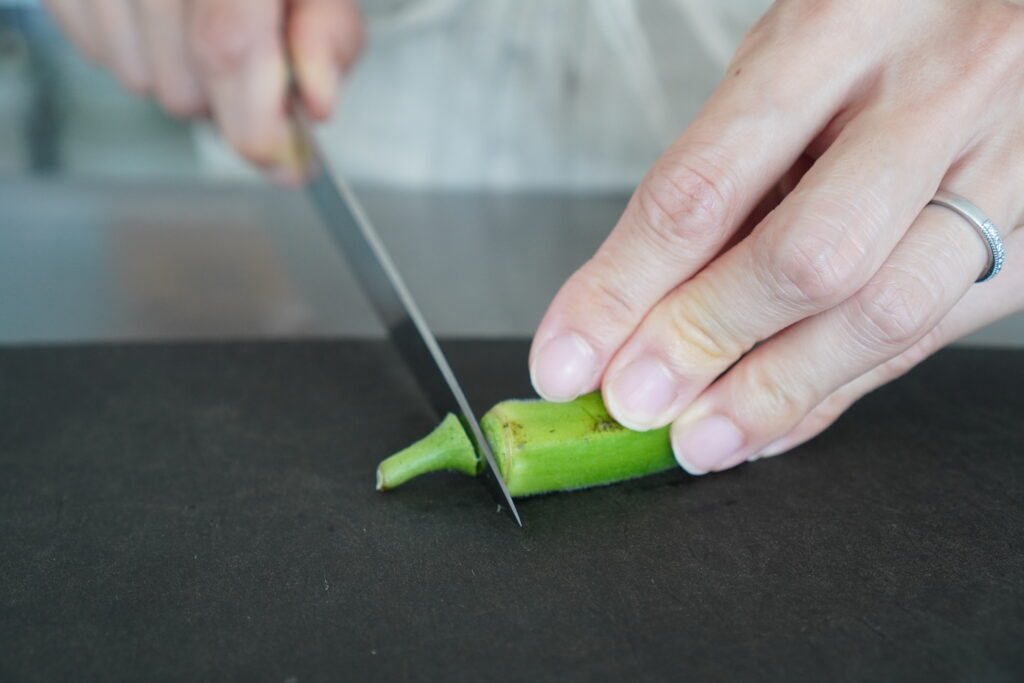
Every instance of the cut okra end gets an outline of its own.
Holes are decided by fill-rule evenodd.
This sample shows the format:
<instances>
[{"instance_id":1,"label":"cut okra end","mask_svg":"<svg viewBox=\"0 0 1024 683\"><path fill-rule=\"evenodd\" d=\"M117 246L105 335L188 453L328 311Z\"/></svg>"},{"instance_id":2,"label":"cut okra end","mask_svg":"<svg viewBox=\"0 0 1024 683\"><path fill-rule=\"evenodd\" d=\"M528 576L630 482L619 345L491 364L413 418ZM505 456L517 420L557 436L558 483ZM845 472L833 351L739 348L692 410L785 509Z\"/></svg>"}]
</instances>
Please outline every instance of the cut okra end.
<instances>
[{"instance_id":1,"label":"cut okra end","mask_svg":"<svg viewBox=\"0 0 1024 683\"><path fill-rule=\"evenodd\" d=\"M429 435L386 459L378 465L376 487L378 491L390 490L415 477L428 472L442 470L457 470L474 476L480 472L480 459L460 420L454 414L449 414Z\"/></svg>"},{"instance_id":2,"label":"cut okra end","mask_svg":"<svg viewBox=\"0 0 1024 683\"><path fill-rule=\"evenodd\" d=\"M667 428L638 433L617 423L607 411L597 391L567 403L553 403L540 400L508 400L495 405L481 420L482 431L493 451L500 471L512 496L516 497L593 487L636 478L676 467ZM377 474L377 490L388 490L426 472L441 470L455 470L477 475L484 469L482 460L459 419L449 414L430 435L381 462Z\"/></svg>"}]
</instances>

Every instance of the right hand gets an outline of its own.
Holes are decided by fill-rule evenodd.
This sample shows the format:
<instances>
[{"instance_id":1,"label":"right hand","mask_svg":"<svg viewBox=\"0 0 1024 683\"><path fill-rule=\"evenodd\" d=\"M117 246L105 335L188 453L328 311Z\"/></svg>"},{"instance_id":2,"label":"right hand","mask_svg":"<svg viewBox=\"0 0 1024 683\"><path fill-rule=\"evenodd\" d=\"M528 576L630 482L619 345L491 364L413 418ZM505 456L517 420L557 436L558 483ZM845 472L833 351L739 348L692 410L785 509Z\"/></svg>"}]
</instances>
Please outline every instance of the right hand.
<instances>
[{"instance_id":1,"label":"right hand","mask_svg":"<svg viewBox=\"0 0 1024 683\"><path fill-rule=\"evenodd\" d=\"M343 72L355 60L363 41L362 23L355 0L43 0L64 30L87 57L112 71L125 88L140 95L152 95L171 114L181 118L211 116L233 148L280 183L300 181L301 171L287 118L288 79L286 62L291 55L302 99L313 117L323 120L330 115Z\"/></svg>"}]
</instances>

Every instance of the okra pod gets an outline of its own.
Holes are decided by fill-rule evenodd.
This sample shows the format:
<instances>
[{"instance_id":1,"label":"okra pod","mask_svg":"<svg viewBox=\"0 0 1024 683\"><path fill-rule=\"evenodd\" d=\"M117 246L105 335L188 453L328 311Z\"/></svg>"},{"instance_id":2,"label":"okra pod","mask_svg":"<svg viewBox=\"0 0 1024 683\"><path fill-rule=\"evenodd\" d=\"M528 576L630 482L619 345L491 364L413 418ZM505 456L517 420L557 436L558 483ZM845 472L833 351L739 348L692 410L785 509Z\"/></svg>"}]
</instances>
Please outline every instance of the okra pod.
<instances>
[{"instance_id":1,"label":"okra pod","mask_svg":"<svg viewBox=\"0 0 1024 683\"><path fill-rule=\"evenodd\" d=\"M636 432L623 427L610 416L597 391L567 403L554 403L538 400L509 400L497 404L483 416L480 428L491 447L510 493L515 497L604 485L648 475L675 467L667 427L646 432ZM482 461L461 423L455 416L449 415L430 435L383 461L378 467L377 488L386 491L424 472L447 469L478 475L482 470Z\"/></svg>"}]
</instances>

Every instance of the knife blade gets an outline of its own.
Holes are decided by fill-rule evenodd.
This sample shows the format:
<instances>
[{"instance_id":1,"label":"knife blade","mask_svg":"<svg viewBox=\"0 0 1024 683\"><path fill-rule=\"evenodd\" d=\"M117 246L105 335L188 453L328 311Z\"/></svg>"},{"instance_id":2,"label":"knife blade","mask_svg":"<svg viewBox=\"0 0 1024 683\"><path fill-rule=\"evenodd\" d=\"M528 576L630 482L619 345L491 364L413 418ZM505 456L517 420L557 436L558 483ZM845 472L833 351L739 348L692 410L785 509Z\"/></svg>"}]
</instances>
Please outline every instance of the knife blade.
<instances>
[{"instance_id":1,"label":"knife blade","mask_svg":"<svg viewBox=\"0 0 1024 683\"><path fill-rule=\"evenodd\" d=\"M521 518L498 467L492 449L483 434L465 393L407 286L363 208L347 183L332 169L314 136L311 123L301 104L295 101L290 119L300 156L306 164L306 191L332 241L346 259L386 331L391 342L439 418L451 412L459 416L486 462L485 476L501 506L509 512L518 525L522 526Z\"/></svg>"}]
</instances>

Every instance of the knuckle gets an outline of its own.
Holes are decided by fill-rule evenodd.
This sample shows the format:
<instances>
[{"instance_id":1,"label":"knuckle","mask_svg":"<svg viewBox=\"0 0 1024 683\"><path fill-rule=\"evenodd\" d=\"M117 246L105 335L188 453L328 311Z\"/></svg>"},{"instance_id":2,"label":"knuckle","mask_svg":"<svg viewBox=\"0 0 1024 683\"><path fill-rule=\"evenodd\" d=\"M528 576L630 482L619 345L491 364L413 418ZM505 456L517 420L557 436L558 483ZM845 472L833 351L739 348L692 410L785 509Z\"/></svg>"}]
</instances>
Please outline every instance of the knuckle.
<instances>
[{"instance_id":1,"label":"knuckle","mask_svg":"<svg viewBox=\"0 0 1024 683\"><path fill-rule=\"evenodd\" d=\"M1024 58L1024 8L1008 3L984 3L984 7L973 7L963 12L958 18L961 29L955 39L956 46L951 52L953 61L946 71L949 76L960 78L964 86L957 91L963 97L963 88L972 89L977 95L971 99L979 100L979 105L990 106L989 100L999 93L1006 93L1007 83L1021 83L1020 63Z\"/></svg>"},{"instance_id":2,"label":"knuckle","mask_svg":"<svg viewBox=\"0 0 1024 683\"><path fill-rule=\"evenodd\" d=\"M1024 51L1021 41L1024 36L1024 9L1015 5L999 3L990 3L983 8L973 10L974 31L965 39L973 43L967 47L974 48L966 54L977 57L983 66L997 69L1001 74L1009 68L1015 71L1019 70L1019 62L1015 65L1006 65L1007 57L1020 56Z\"/></svg>"},{"instance_id":3,"label":"knuckle","mask_svg":"<svg viewBox=\"0 0 1024 683\"><path fill-rule=\"evenodd\" d=\"M696 303L694 298L677 298L668 305L667 324L671 347L669 356L680 360L693 362L703 367L724 367L744 354L752 346L742 342L733 334L726 330L710 311Z\"/></svg>"},{"instance_id":4,"label":"knuckle","mask_svg":"<svg viewBox=\"0 0 1024 683\"><path fill-rule=\"evenodd\" d=\"M845 0L783 0L778 3L773 26L776 38L786 36L789 42L797 44L816 41L828 35L831 40L850 34L851 28L865 24L863 8L867 2L863 0L859 3L851 3Z\"/></svg>"},{"instance_id":5,"label":"knuckle","mask_svg":"<svg viewBox=\"0 0 1024 683\"><path fill-rule=\"evenodd\" d=\"M847 298L856 287L860 260L852 256L845 240L830 238L834 231L823 230L800 236L790 248L762 250L758 252L765 254L765 265L763 269L775 286L788 300L803 306L808 305L815 309L825 308Z\"/></svg>"},{"instance_id":6,"label":"knuckle","mask_svg":"<svg viewBox=\"0 0 1024 683\"><path fill-rule=\"evenodd\" d=\"M866 335L870 342L888 348L904 348L911 344L926 331L930 319L938 304L936 288L921 278L907 273L879 279L865 287L855 298L859 316L867 325Z\"/></svg>"},{"instance_id":7,"label":"knuckle","mask_svg":"<svg viewBox=\"0 0 1024 683\"><path fill-rule=\"evenodd\" d=\"M736 56L736 60L749 60L752 65L759 62L763 79L772 85L761 93L761 106L790 115L812 96L814 84L822 83L820 57L823 51L835 52L842 49L859 50L866 37L871 35L877 21L873 18L888 14L880 10L863 10L867 4L879 5L880 0L861 0L855 3L842 0L777 0L748 34ZM848 69L849 75L857 68L854 62ZM851 80L849 88L856 86Z\"/></svg>"},{"instance_id":8,"label":"knuckle","mask_svg":"<svg viewBox=\"0 0 1024 683\"><path fill-rule=\"evenodd\" d=\"M891 0L861 0L855 4L845 0L788 0L791 33L802 38L813 40L824 40L849 39L868 34L878 27L890 8Z\"/></svg>"},{"instance_id":9,"label":"knuckle","mask_svg":"<svg viewBox=\"0 0 1024 683\"><path fill-rule=\"evenodd\" d=\"M576 277L582 293L580 300L585 302L590 311L589 315L601 325L616 326L631 324L639 318L641 314L639 305L619 283L620 279L613 276L595 260L591 260L581 270Z\"/></svg>"},{"instance_id":10,"label":"knuckle","mask_svg":"<svg viewBox=\"0 0 1024 683\"><path fill-rule=\"evenodd\" d=\"M800 25L812 24L819 28L822 23L827 24L833 22L837 9L841 9L844 3L839 0L784 0L781 4L788 12L793 21L798 21Z\"/></svg>"},{"instance_id":11,"label":"knuckle","mask_svg":"<svg viewBox=\"0 0 1024 683\"><path fill-rule=\"evenodd\" d=\"M785 300L803 309L809 307L815 311L835 305L853 295L869 278L873 269L864 266L873 250L871 238L865 236L881 234L891 220L887 201L873 190L855 185L848 179L837 178L829 187L820 187L806 198L798 201L798 213L776 219L772 229L759 232L754 261L763 280ZM789 220L790 224L780 224L778 220Z\"/></svg>"},{"instance_id":12,"label":"knuckle","mask_svg":"<svg viewBox=\"0 0 1024 683\"><path fill-rule=\"evenodd\" d=\"M787 380L760 364L753 363L746 370L743 390L751 399L751 419L774 427L764 431L777 431L778 425L787 427L797 424L815 405L816 401L809 383Z\"/></svg>"},{"instance_id":13,"label":"knuckle","mask_svg":"<svg viewBox=\"0 0 1024 683\"><path fill-rule=\"evenodd\" d=\"M637 205L640 212L642 228L663 247L691 247L695 244L705 245L717 243L724 237L730 217L730 182L727 175L710 163L689 161L684 163L659 162L637 192Z\"/></svg>"}]
</instances>

